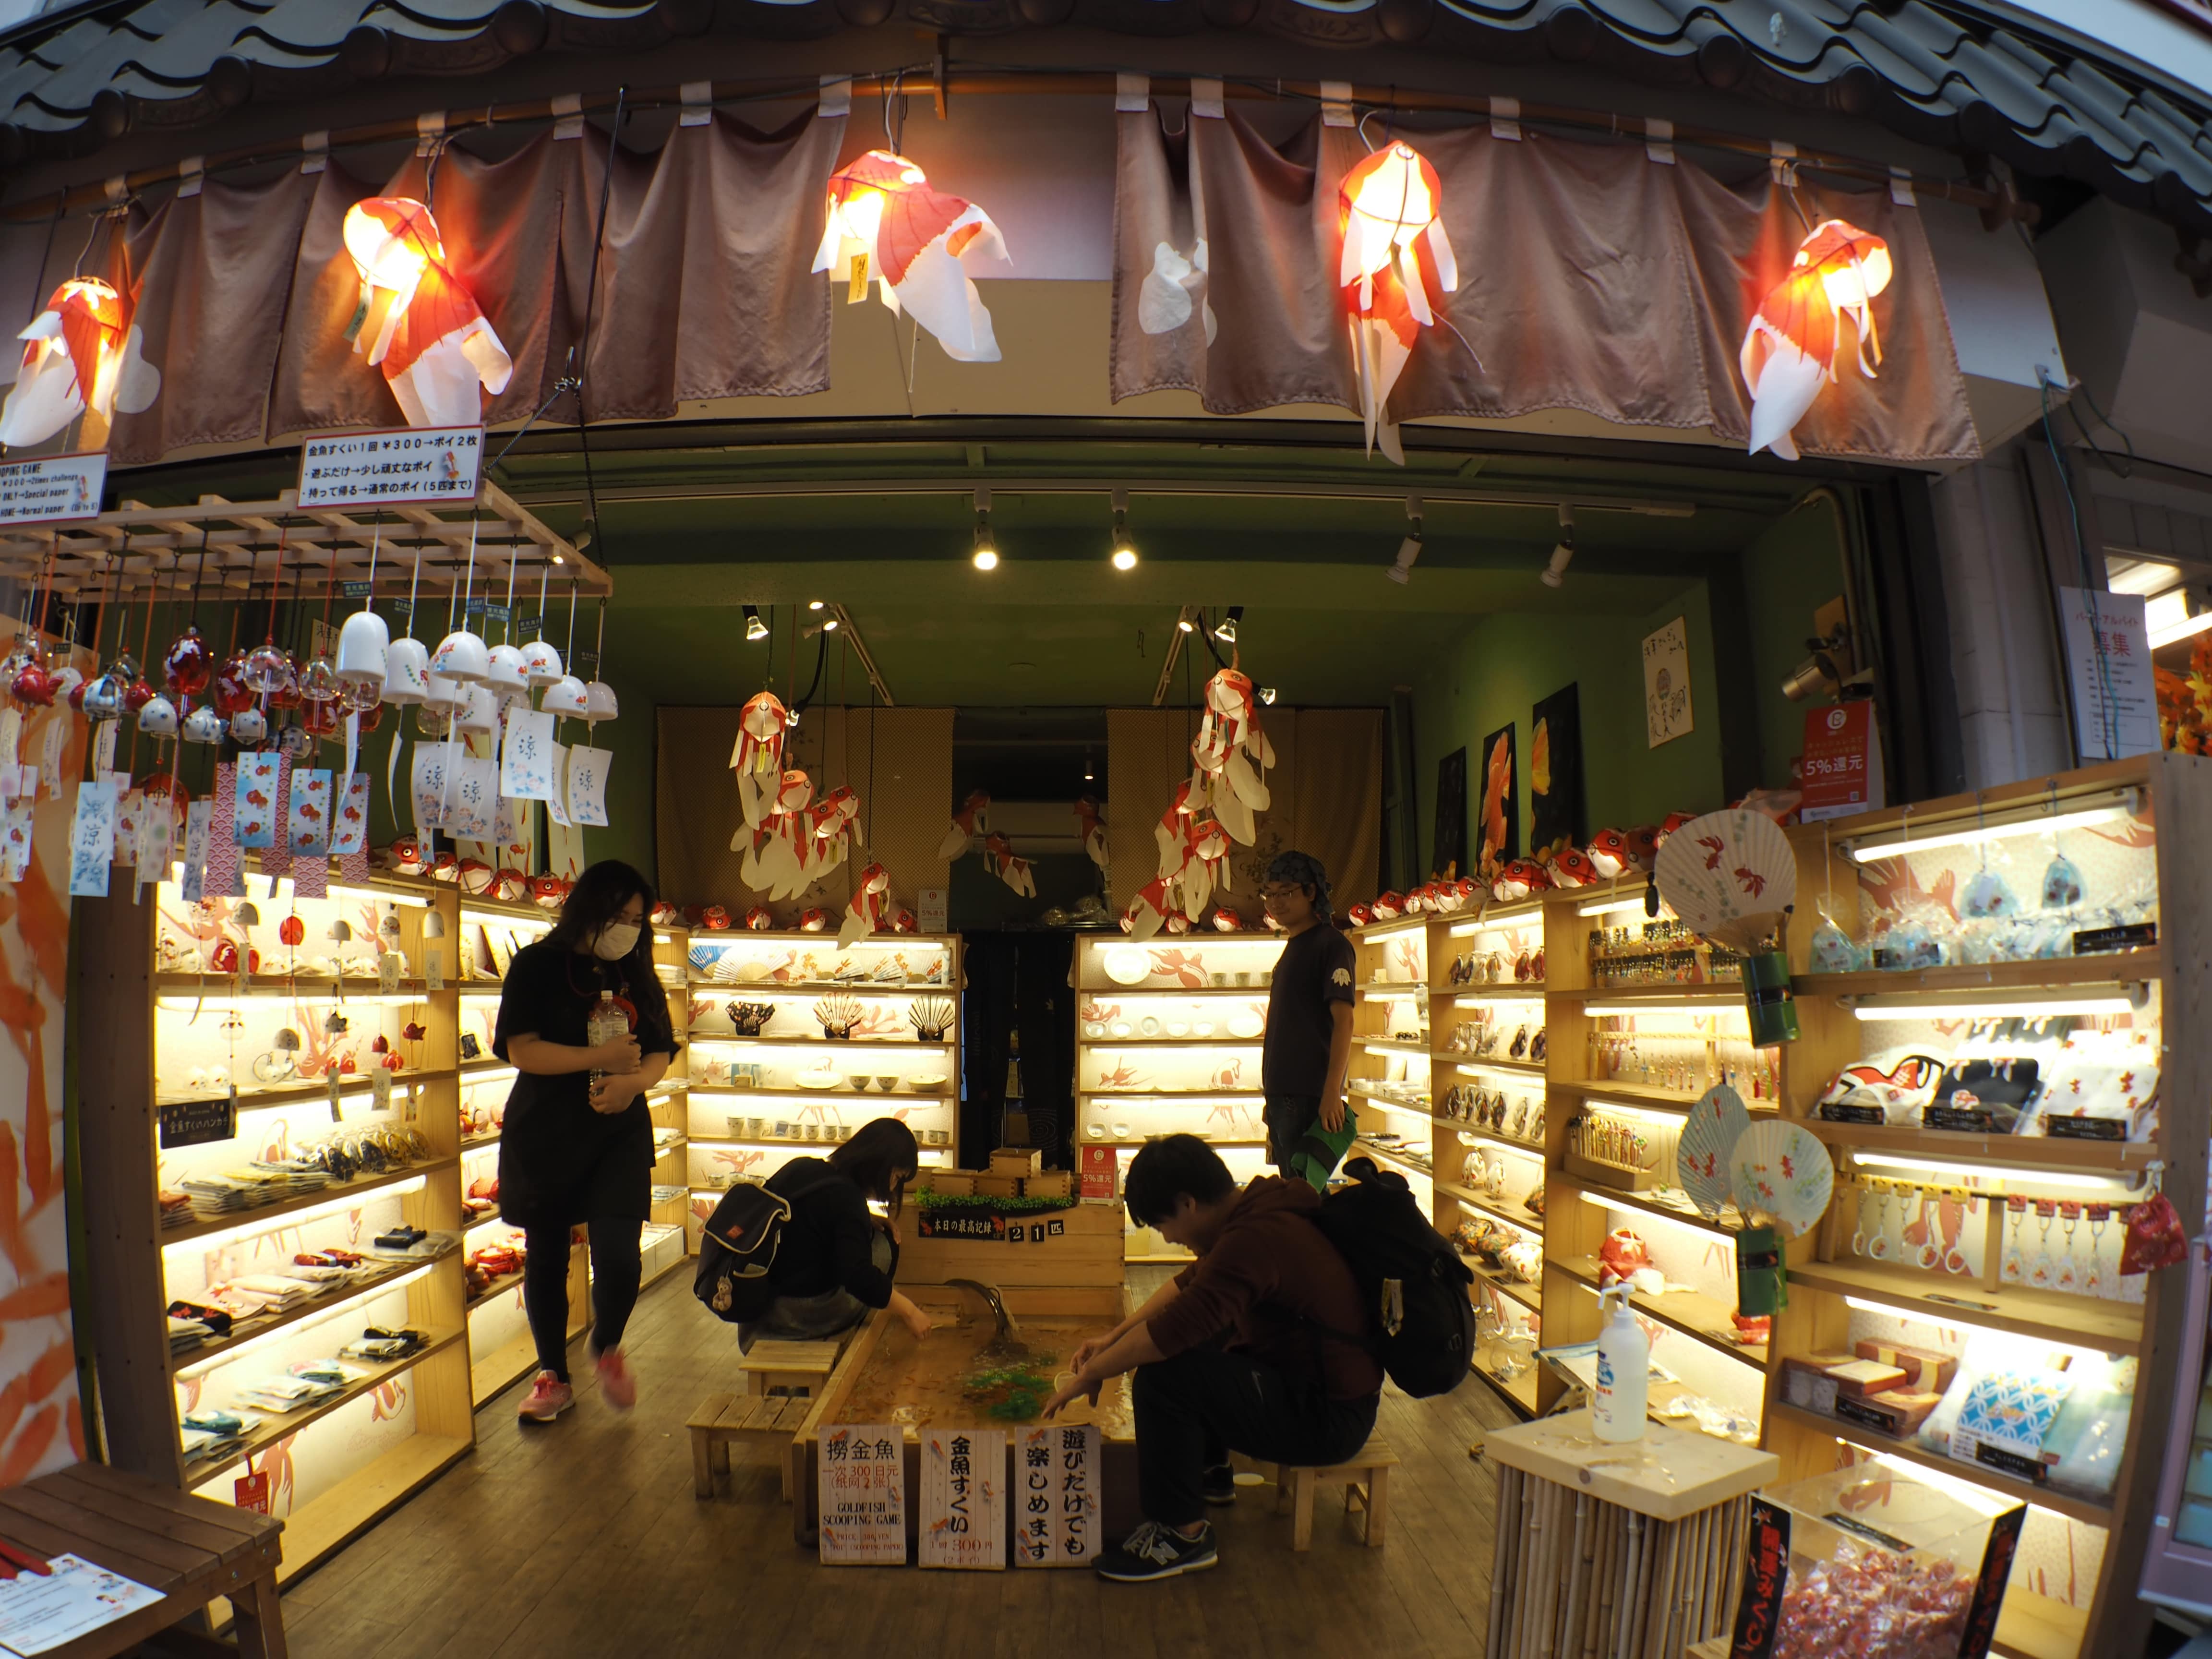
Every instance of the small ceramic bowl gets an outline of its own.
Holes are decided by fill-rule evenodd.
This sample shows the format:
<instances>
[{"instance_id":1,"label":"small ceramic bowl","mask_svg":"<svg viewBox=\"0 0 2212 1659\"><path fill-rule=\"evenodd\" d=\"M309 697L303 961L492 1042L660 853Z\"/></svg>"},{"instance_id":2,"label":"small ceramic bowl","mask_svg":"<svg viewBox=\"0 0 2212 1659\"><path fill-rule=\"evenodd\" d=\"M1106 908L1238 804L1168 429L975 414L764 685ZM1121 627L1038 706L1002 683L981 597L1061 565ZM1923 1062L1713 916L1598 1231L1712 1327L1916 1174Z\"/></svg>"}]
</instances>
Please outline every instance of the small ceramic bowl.
<instances>
[{"instance_id":1,"label":"small ceramic bowl","mask_svg":"<svg viewBox=\"0 0 2212 1659\"><path fill-rule=\"evenodd\" d=\"M847 1080L850 1087L856 1091L865 1091L870 1080L867 1074L848 1074Z\"/></svg>"},{"instance_id":2,"label":"small ceramic bowl","mask_svg":"<svg viewBox=\"0 0 2212 1659\"><path fill-rule=\"evenodd\" d=\"M876 1079L878 1087L882 1092L892 1092L898 1085L900 1079L896 1075L879 1075Z\"/></svg>"}]
</instances>

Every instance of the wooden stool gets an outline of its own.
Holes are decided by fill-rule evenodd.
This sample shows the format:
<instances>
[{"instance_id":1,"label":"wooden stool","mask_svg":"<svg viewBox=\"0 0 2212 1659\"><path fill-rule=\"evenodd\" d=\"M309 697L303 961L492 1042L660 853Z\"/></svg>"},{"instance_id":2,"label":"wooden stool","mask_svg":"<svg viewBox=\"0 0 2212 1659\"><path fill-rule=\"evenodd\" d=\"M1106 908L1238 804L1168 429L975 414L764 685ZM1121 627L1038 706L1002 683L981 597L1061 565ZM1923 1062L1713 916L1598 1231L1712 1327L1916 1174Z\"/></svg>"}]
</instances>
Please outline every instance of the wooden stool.
<instances>
[{"instance_id":1,"label":"wooden stool","mask_svg":"<svg viewBox=\"0 0 2212 1659\"><path fill-rule=\"evenodd\" d=\"M1366 1518L1360 1535L1369 1548L1380 1548L1386 1541L1388 1510L1387 1495L1388 1471L1401 1462L1380 1436L1371 1436L1358 1455L1343 1464L1325 1468L1278 1465L1278 1512L1287 1502L1292 1511L1292 1549L1300 1553L1310 1547L1315 1496L1317 1486L1344 1482L1346 1513L1364 1509Z\"/></svg>"},{"instance_id":2,"label":"wooden stool","mask_svg":"<svg viewBox=\"0 0 2212 1659\"><path fill-rule=\"evenodd\" d=\"M843 1346L840 1340L759 1340L742 1358L738 1368L745 1377L748 1395L758 1396L781 1391L792 1395L818 1395L835 1365Z\"/></svg>"},{"instance_id":3,"label":"wooden stool","mask_svg":"<svg viewBox=\"0 0 2212 1659\"><path fill-rule=\"evenodd\" d=\"M792 1448L795 1437L814 1402L806 1396L717 1394L706 1399L686 1423L690 1435L696 1497L703 1500L714 1495L714 1474L730 1470L729 1443L733 1441L770 1447L777 1450L782 1498L787 1504L793 1498Z\"/></svg>"}]
</instances>

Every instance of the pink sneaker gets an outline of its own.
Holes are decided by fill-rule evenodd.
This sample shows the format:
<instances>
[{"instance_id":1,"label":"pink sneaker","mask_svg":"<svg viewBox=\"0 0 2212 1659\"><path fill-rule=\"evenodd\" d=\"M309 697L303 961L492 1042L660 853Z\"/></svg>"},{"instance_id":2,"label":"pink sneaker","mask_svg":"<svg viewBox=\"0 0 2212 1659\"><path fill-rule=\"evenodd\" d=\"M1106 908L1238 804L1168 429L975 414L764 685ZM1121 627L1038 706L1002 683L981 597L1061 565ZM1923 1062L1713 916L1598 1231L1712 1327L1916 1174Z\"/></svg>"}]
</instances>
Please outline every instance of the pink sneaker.
<instances>
[{"instance_id":1,"label":"pink sneaker","mask_svg":"<svg viewBox=\"0 0 2212 1659\"><path fill-rule=\"evenodd\" d=\"M574 1404L574 1392L570 1384L562 1382L550 1369L538 1372L530 1395L519 1407L518 1415L524 1421L550 1422Z\"/></svg>"},{"instance_id":2,"label":"pink sneaker","mask_svg":"<svg viewBox=\"0 0 2212 1659\"><path fill-rule=\"evenodd\" d=\"M597 1361L597 1373L602 1394L609 1404L619 1409L627 1410L634 1407L637 1397L636 1381L628 1369L623 1350L618 1346L600 1354Z\"/></svg>"}]
</instances>

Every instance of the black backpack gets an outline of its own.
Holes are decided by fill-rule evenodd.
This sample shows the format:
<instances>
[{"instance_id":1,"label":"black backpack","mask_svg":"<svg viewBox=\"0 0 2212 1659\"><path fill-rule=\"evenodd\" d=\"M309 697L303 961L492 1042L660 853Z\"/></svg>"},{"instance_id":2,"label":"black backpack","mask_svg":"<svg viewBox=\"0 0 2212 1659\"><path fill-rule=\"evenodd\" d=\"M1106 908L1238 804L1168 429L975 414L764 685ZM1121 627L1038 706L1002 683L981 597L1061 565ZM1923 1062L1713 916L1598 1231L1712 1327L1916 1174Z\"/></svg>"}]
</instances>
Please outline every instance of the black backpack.
<instances>
[{"instance_id":1,"label":"black backpack","mask_svg":"<svg viewBox=\"0 0 2212 1659\"><path fill-rule=\"evenodd\" d=\"M1438 1233L1418 1206L1402 1175L1378 1170L1370 1159L1358 1157L1344 1165L1351 1183L1324 1196L1315 1221L1349 1265L1379 1335L1366 1341L1392 1381L1407 1395L1422 1398L1448 1394L1468 1376L1474 1351L1477 1321L1469 1290L1474 1278L1451 1242Z\"/></svg>"},{"instance_id":2,"label":"black backpack","mask_svg":"<svg viewBox=\"0 0 2212 1659\"><path fill-rule=\"evenodd\" d=\"M752 1322L766 1316L775 1297L769 1279L794 1200L840 1177L824 1164L811 1178L781 1194L771 1185L744 1182L729 1188L704 1225L694 1285L695 1297L720 1318L731 1323Z\"/></svg>"}]
</instances>

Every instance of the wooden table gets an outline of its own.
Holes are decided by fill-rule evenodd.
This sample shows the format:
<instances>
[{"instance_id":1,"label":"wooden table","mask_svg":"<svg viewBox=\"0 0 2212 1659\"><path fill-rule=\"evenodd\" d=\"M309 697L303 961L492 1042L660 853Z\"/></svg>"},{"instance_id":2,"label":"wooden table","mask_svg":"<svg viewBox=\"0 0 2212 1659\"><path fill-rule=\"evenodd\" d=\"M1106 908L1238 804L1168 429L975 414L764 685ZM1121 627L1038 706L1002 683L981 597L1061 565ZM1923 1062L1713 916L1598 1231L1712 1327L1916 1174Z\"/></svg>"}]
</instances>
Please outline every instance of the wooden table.
<instances>
[{"instance_id":1,"label":"wooden table","mask_svg":"<svg viewBox=\"0 0 2212 1659\"><path fill-rule=\"evenodd\" d=\"M0 1492L0 1536L47 1558L70 1552L161 1593L164 1599L50 1651L47 1659L108 1659L198 1612L218 1597L229 1597L235 1620L234 1639L246 1659L284 1659L287 1650L276 1583L283 1523L278 1520L191 1496L139 1476L88 1462Z\"/></svg>"},{"instance_id":2,"label":"wooden table","mask_svg":"<svg viewBox=\"0 0 2212 1659\"><path fill-rule=\"evenodd\" d=\"M1596 1442L1585 1409L1491 1432L1482 1449L1501 1474L1487 1655L1493 1659L1597 1651L1621 1659L1678 1659L1686 1646L1722 1634L1734 1616L1750 1493L1778 1474L1778 1457L1697 1432L1653 1424L1637 1443Z\"/></svg>"}]
</instances>

